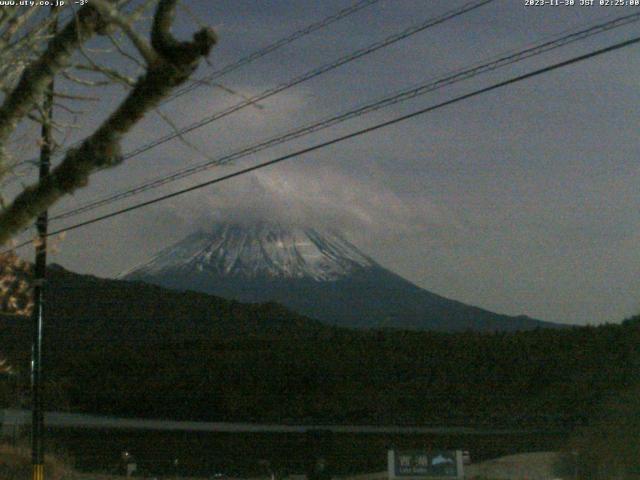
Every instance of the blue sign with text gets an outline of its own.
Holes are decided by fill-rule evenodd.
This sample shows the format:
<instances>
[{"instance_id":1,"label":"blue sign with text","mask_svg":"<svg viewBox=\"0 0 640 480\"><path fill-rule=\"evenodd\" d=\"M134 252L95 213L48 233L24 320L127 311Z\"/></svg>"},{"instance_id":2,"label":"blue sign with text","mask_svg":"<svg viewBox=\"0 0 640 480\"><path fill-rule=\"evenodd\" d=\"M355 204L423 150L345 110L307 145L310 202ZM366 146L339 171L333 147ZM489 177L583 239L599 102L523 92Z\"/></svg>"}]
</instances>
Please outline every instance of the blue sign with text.
<instances>
[{"instance_id":1,"label":"blue sign with text","mask_svg":"<svg viewBox=\"0 0 640 480\"><path fill-rule=\"evenodd\" d=\"M459 477L458 466L456 451L396 451L394 457L395 462L394 471L396 477L426 477L455 478Z\"/></svg>"}]
</instances>

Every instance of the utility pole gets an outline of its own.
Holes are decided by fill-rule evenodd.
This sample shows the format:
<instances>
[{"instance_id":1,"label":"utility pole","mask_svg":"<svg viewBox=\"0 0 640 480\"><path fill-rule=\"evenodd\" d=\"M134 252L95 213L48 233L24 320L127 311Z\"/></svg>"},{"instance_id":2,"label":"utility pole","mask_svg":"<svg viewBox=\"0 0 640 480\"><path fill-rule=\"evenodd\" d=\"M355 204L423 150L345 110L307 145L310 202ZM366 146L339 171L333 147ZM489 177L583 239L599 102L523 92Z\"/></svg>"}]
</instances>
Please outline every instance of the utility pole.
<instances>
[{"instance_id":1,"label":"utility pole","mask_svg":"<svg viewBox=\"0 0 640 480\"><path fill-rule=\"evenodd\" d=\"M43 378L42 365L42 351L44 320L44 297L46 281L48 211L44 210L37 218L36 223L38 239L35 249L33 331L31 368L32 394L32 480L44 480L44 417L42 391ZM46 90L43 103L43 121L41 129L41 148L40 153L39 176L40 182L49 175L53 140L52 125L54 94L54 81L52 77ZM57 19L52 6L50 32L55 35L57 28Z\"/></svg>"}]
</instances>

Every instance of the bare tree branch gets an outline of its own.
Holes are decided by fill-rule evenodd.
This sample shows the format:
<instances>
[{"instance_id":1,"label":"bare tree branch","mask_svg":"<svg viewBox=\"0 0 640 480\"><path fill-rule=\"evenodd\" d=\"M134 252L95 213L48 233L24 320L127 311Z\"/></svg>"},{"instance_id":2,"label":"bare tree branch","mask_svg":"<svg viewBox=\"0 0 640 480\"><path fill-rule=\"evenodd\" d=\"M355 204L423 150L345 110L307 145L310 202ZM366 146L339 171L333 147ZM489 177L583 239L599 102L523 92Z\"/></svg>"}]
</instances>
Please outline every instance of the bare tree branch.
<instances>
[{"instance_id":1,"label":"bare tree branch","mask_svg":"<svg viewBox=\"0 0 640 480\"><path fill-rule=\"evenodd\" d=\"M149 66L157 61L157 55L145 39L137 34L130 19L120 13L110 2L103 0L92 0L92 5L109 21L120 27L136 47Z\"/></svg>"},{"instance_id":2,"label":"bare tree branch","mask_svg":"<svg viewBox=\"0 0 640 480\"><path fill-rule=\"evenodd\" d=\"M54 74L63 68L73 52L80 45L91 37L101 25L101 21L96 11L90 6L85 6L78 12L77 21L70 21L65 28L49 42L48 48L41 56L24 70L17 85L7 97L0 108L0 170L5 162L4 147L7 140L16 128L18 121L26 116L35 104L39 102L50 80Z\"/></svg>"},{"instance_id":3,"label":"bare tree branch","mask_svg":"<svg viewBox=\"0 0 640 480\"><path fill-rule=\"evenodd\" d=\"M177 86L185 82L198 66L200 60L208 55L217 39L212 29L204 28L195 33L192 41L177 41L170 32L177 0L160 0L154 18L151 35L151 43L156 57L121 104L99 128L76 148L69 150L60 164L43 180L24 189L0 215L0 245L4 244L16 233L26 226L40 213L64 196L86 185L91 174L97 170L115 166L122 162L120 143L124 135ZM84 38L98 27L95 20L91 21L93 11L87 10L87 19L78 19L86 25L71 30L74 35ZM45 67L52 71L68 58L68 53L63 54L52 47L59 43L59 37L70 36L68 26L59 36L53 39L48 49L57 53L57 61ZM2 123L17 118L16 109L26 110L27 106L23 102L12 109L3 117L0 109L0 144L3 140L2 129L7 130ZM31 93L38 89L33 85L29 85ZM75 47L81 43L76 40Z\"/></svg>"},{"instance_id":4,"label":"bare tree branch","mask_svg":"<svg viewBox=\"0 0 640 480\"><path fill-rule=\"evenodd\" d=\"M82 46L78 49L82 55L91 66L86 66L81 64L74 67L81 70L86 70L101 74L109 79L119 83L122 83L129 87L135 86L135 80L122 74L118 70L103 66L102 66L92 60L91 56L87 54Z\"/></svg>"},{"instance_id":5,"label":"bare tree branch","mask_svg":"<svg viewBox=\"0 0 640 480\"><path fill-rule=\"evenodd\" d=\"M215 159L206 153L191 142L181 133L179 128L173 121L169 116L162 112L160 108L154 108L154 112L169 126L176 136L176 137L180 142L191 150L195 152L205 158L212 161Z\"/></svg>"},{"instance_id":6,"label":"bare tree branch","mask_svg":"<svg viewBox=\"0 0 640 480\"><path fill-rule=\"evenodd\" d=\"M76 84L85 86L90 87L102 87L111 84L111 82L104 80L97 81L84 79L74 75L68 71L62 71L61 73L63 77ZM57 105L63 107L61 108L67 109L67 107L61 104Z\"/></svg>"},{"instance_id":7,"label":"bare tree branch","mask_svg":"<svg viewBox=\"0 0 640 480\"><path fill-rule=\"evenodd\" d=\"M133 55L126 51L117 38L113 35L109 33L108 37L110 41L114 46L118 53L132 62L137 66L143 68L146 66L141 62Z\"/></svg>"}]
</instances>

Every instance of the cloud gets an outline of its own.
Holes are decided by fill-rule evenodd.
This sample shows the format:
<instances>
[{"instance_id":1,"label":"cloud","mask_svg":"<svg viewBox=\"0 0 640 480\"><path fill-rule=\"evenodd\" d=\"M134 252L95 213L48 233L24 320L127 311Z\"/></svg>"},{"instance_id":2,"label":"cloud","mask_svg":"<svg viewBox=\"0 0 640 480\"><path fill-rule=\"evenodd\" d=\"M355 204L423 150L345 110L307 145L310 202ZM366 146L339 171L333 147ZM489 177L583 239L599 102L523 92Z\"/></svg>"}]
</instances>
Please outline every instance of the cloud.
<instances>
[{"instance_id":1,"label":"cloud","mask_svg":"<svg viewBox=\"0 0 640 480\"><path fill-rule=\"evenodd\" d=\"M385 187L379 179L356 178L346 173L313 165L305 168L291 168L257 172L225 185L213 192L201 192L197 202L190 202L191 208L187 211L177 206L171 207L189 217L192 228L200 228L214 222L245 222L268 221L333 229L343 233L355 241L368 241L373 236L390 238L429 231L434 240L444 231L448 237L459 235L464 227L448 209L424 197L405 197Z\"/></svg>"}]
</instances>

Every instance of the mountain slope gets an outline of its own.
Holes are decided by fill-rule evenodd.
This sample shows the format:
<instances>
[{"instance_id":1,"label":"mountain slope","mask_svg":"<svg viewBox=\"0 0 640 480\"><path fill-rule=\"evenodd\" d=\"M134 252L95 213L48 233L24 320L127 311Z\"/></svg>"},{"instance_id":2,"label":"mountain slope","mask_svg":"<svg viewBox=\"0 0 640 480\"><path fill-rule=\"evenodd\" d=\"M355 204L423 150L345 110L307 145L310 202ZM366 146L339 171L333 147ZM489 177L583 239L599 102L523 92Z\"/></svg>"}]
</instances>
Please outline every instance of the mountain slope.
<instances>
[{"instance_id":1,"label":"mountain slope","mask_svg":"<svg viewBox=\"0 0 640 480\"><path fill-rule=\"evenodd\" d=\"M280 305L269 303L247 305L197 292L181 292L154 285L99 278L70 272L57 265L51 265L48 270L45 303L47 309L46 336L56 350L60 345L103 345L107 342L122 345L128 342L152 344L170 339L175 342L196 338L211 339L227 335L281 334L285 332L293 332L313 334L328 328L319 322L289 311ZM23 317L14 315L0 315L0 334L24 338L29 341L29 322L25 322Z\"/></svg>"},{"instance_id":2,"label":"mountain slope","mask_svg":"<svg viewBox=\"0 0 640 480\"><path fill-rule=\"evenodd\" d=\"M245 302L275 301L302 314L335 325L358 328L390 328L453 331L465 330L508 331L558 326L521 316L515 317L498 314L437 295L419 287L383 267L335 233L321 232L315 229L258 223L253 225L218 224L210 231L197 232L163 251L146 263L124 274L121 278L147 282L174 289L200 291Z\"/></svg>"}]
</instances>

